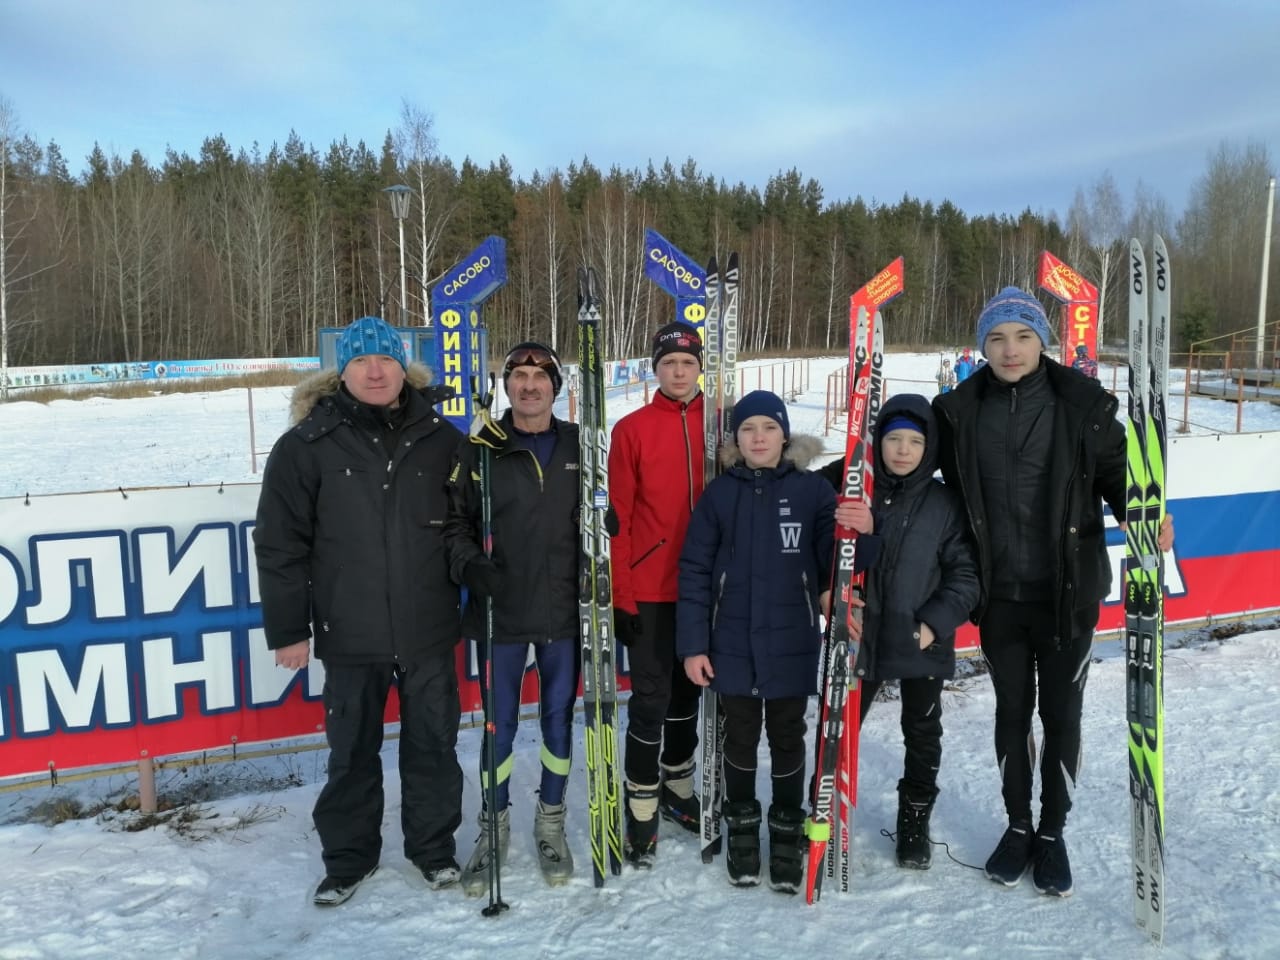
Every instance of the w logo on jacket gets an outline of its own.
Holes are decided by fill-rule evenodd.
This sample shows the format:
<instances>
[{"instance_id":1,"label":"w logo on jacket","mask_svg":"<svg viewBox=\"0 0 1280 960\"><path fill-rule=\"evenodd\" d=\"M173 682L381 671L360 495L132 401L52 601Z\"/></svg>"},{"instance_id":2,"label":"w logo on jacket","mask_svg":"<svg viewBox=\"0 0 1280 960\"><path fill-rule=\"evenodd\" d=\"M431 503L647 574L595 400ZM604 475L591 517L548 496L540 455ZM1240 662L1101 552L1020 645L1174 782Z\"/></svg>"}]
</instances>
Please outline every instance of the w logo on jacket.
<instances>
[{"instance_id":1,"label":"w logo on jacket","mask_svg":"<svg viewBox=\"0 0 1280 960\"><path fill-rule=\"evenodd\" d=\"M798 522L779 522L779 529L783 553L798 553L801 534L803 525Z\"/></svg>"}]
</instances>

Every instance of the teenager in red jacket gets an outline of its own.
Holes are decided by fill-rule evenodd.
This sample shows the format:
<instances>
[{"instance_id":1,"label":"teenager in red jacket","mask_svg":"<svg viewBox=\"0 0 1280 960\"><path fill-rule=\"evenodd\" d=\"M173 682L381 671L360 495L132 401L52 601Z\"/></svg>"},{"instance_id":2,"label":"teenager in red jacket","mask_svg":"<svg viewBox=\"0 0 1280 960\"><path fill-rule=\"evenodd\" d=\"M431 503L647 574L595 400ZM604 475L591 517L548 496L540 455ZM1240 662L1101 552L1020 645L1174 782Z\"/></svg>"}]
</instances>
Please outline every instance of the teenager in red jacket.
<instances>
[{"instance_id":1,"label":"teenager in red jacket","mask_svg":"<svg viewBox=\"0 0 1280 960\"><path fill-rule=\"evenodd\" d=\"M656 851L659 813L691 831L697 831L699 807L693 784L700 690L687 677L675 654L675 638L678 562L692 508L703 487L703 397L699 389L702 344L695 330L676 322L660 328L653 340L653 365L659 388L650 404L620 419L612 433L609 457L610 497L618 519L618 532L610 539L616 628L619 641L628 648L631 688L624 756L626 804L626 857L637 867L651 867Z\"/></svg>"}]
</instances>

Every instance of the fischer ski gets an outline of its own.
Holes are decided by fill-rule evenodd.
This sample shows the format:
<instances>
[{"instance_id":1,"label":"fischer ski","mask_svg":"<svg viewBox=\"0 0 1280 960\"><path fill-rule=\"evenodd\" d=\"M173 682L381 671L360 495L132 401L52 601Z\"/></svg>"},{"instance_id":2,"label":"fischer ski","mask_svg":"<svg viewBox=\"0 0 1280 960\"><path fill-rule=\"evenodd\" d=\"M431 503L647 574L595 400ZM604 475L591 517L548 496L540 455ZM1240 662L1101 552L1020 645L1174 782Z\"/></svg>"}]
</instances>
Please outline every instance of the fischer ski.
<instances>
[{"instance_id":1,"label":"fischer ski","mask_svg":"<svg viewBox=\"0 0 1280 960\"><path fill-rule=\"evenodd\" d=\"M1126 711L1129 728L1129 759L1133 871L1133 900L1135 921L1157 944L1164 940L1163 634L1163 556L1158 545L1159 528L1165 513L1166 422L1170 285L1168 255L1162 238L1156 235L1153 247L1155 274L1148 273L1143 247L1136 238L1130 242L1129 358L1129 420L1127 437L1126 550L1125 581Z\"/></svg>"},{"instance_id":2,"label":"fischer ski","mask_svg":"<svg viewBox=\"0 0 1280 960\"><path fill-rule=\"evenodd\" d=\"M719 454L725 441L732 438L731 415L737 392L736 368L738 296L738 254L731 253L726 270L721 277L714 255L709 261L707 271L707 312L704 327L704 488L719 472ZM721 848L721 805L723 793L722 758L724 722L717 694L708 686L701 693L700 748L701 752L700 845L702 862L710 863Z\"/></svg>"},{"instance_id":3,"label":"fischer ski","mask_svg":"<svg viewBox=\"0 0 1280 960\"><path fill-rule=\"evenodd\" d=\"M608 535L604 519L608 506L607 457L607 429L604 406L604 385L598 338L600 315L596 276L593 268L579 268L579 329L581 524L583 563L579 597L589 828L594 885L603 887L607 873L621 874L622 854L621 795L615 722L617 704L616 673Z\"/></svg>"},{"instance_id":4,"label":"fischer ski","mask_svg":"<svg viewBox=\"0 0 1280 960\"><path fill-rule=\"evenodd\" d=\"M861 610L851 602L862 597L864 576L854 573L857 532L838 527L832 590L832 608L824 637L822 691L819 711L817 771L812 814L806 826L810 844L806 886L807 903L819 901L824 876L838 881L841 892L849 889L852 816L856 803L859 712L858 642L849 628L850 619L861 622ZM853 327L850 345L851 385L844 476L840 500L870 500L873 494L872 433L880 404L883 369L882 315L877 311L870 320L865 305L851 305Z\"/></svg>"}]
</instances>

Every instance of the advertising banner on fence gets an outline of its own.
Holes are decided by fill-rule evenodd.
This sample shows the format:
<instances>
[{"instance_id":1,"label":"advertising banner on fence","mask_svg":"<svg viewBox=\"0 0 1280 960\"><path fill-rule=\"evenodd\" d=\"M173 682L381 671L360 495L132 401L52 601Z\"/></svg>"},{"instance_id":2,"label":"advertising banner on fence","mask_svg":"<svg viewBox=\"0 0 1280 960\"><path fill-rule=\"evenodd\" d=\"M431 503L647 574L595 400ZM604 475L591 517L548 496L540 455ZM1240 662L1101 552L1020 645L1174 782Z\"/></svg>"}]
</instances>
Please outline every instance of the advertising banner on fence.
<instances>
[{"instance_id":1,"label":"advertising banner on fence","mask_svg":"<svg viewBox=\"0 0 1280 960\"><path fill-rule=\"evenodd\" d=\"M244 484L0 499L0 778L182 754L317 733L322 727L320 663L298 673L276 667L263 633L251 536L259 486ZM1170 623L1280 609L1280 477L1257 466L1280 462L1280 433L1170 438L1170 511L1175 517L1177 541L1167 564L1166 616ZM1123 538L1111 520L1109 536L1115 583L1102 612L1101 631L1120 627ZM464 712L480 710L474 654L461 643L456 650ZM536 677L529 673L522 702L536 704ZM976 645L976 630L962 631L961 645ZM386 713L389 723L398 719L394 700Z\"/></svg>"},{"instance_id":2,"label":"advertising banner on fence","mask_svg":"<svg viewBox=\"0 0 1280 960\"><path fill-rule=\"evenodd\" d=\"M193 360L163 360L132 362L19 367L8 367L6 376L11 389L55 386L238 376L273 371L309 372L319 369L319 359L315 357L295 357L291 358L256 358Z\"/></svg>"}]
</instances>

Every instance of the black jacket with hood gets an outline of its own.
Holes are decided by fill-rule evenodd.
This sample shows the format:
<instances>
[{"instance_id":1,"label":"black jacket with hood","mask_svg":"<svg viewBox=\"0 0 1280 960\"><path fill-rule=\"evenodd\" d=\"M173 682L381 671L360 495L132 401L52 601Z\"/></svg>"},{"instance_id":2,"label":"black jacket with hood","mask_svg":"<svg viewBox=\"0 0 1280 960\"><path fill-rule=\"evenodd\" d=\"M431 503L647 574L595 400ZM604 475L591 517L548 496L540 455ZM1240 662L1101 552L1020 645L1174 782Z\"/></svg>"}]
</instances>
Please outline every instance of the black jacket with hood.
<instances>
[{"instance_id":1,"label":"black jacket with hood","mask_svg":"<svg viewBox=\"0 0 1280 960\"><path fill-rule=\"evenodd\" d=\"M1040 428L1052 430L1047 455L1047 488L1039 493L1033 478L1018 475L1017 457L1005 477L1007 501L1015 504L1022 498L1042 496L1044 505L1041 528L1024 532L1022 536L1043 538L1046 544L1047 581L1057 624L1054 640L1060 646L1096 627L1100 602L1109 592L1113 574L1105 543L1103 500L1118 518L1124 515L1126 460L1125 432L1115 417L1118 401L1094 380L1042 356L1040 368L1053 392L1052 422ZM954 390L933 400L940 433L939 461L946 484L961 492L978 552L982 597L973 619L979 623L992 595L994 568L991 520L986 514L978 444L994 442L989 427L978 429L984 401L995 394L1008 398L1007 436L1018 437L1017 407L1018 389L1001 384L986 364Z\"/></svg>"},{"instance_id":2,"label":"black jacket with hood","mask_svg":"<svg viewBox=\"0 0 1280 960\"><path fill-rule=\"evenodd\" d=\"M459 591L449 576L443 531L447 510L446 477L461 434L432 407L453 395L448 387L429 387L430 373L422 364L410 364L398 409L360 404L342 387L336 370L323 370L299 383L290 404L293 426L276 443L265 466L254 534L264 629L269 649L280 649L315 635L315 657L339 663L410 662L449 651L460 639Z\"/></svg>"},{"instance_id":3,"label":"black jacket with hood","mask_svg":"<svg viewBox=\"0 0 1280 960\"><path fill-rule=\"evenodd\" d=\"M875 535L866 539L878 541L873 567L867 573L862 643L857 668L859 675L874 681L931 677L949 679L955 671L955 633L977 603L979 592L976 560L963 507L956 493L934 478L937 460L937 425L927 398L913 394L892 397L880 409L874 441L874 463L883 464L881 426L898 414L907 413L925 426L925 451L921 464L907 477L892 476L883 466L875 469L873 508ZM839 459L823 468L822 475L839 488L844 462ZM936 636L934 642L922 652L916 634L919 623L927 623Z\"/></svg>"}]
</instances>

